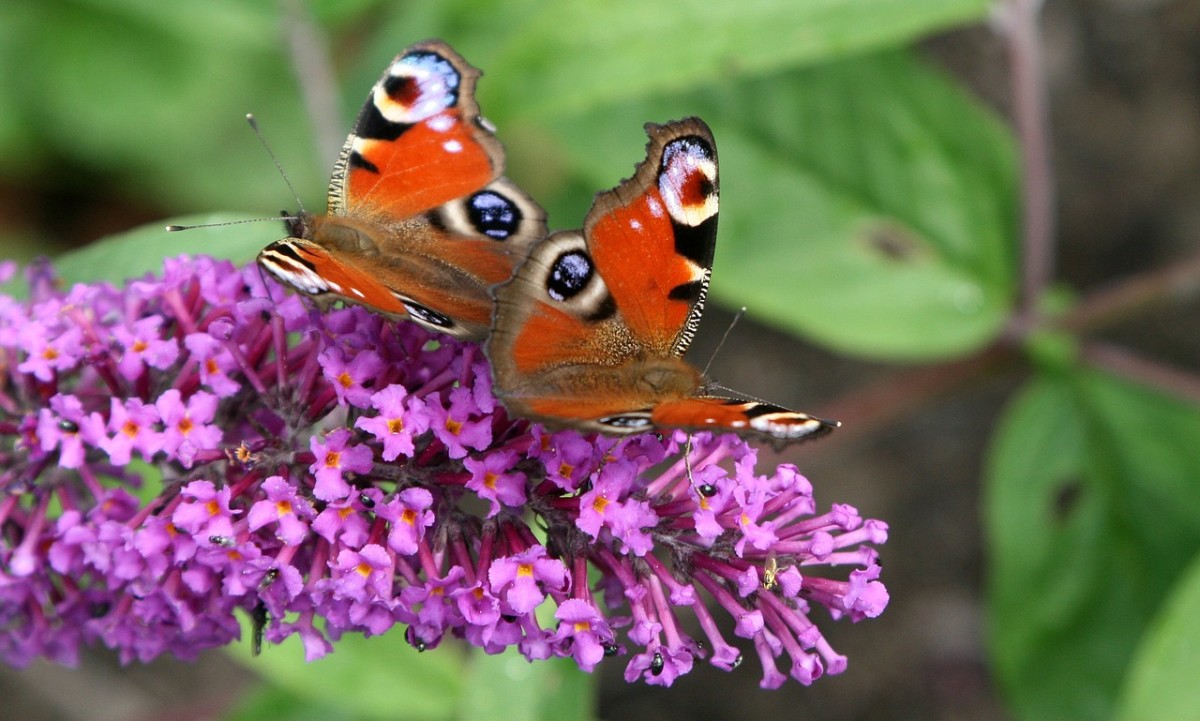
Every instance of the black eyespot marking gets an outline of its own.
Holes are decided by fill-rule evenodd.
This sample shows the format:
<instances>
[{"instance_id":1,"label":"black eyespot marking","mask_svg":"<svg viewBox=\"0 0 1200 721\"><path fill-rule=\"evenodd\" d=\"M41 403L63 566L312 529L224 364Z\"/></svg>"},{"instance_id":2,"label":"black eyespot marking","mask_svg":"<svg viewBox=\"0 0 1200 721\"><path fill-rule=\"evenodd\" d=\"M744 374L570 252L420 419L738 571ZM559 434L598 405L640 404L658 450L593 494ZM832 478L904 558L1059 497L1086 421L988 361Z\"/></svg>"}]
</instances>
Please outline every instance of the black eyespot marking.
<instances>
[{"instance_id":1,"label":"black eyespot marking","mask_svg":"<svg viewBox=\"0 0 1200 721\"><path fill-rule=\"evenodd\" d=\"M417 78L410 76L390 76L384 80L383 87L388 96L395 102L409 109L420 99L421 89Z\"/></svg>"},{"instance_id":2,"label":"black eyespot marking","mask_svg":"<svg viewBox=\"0 0 1200 721\"><path fill-rule=\"evenodd\" d=\"M435 89L447 96L446 107L457 101L457 93L460 82L459 74L451 62L441 55L431 51L417 51L404 55L399 64L416 68L416 76L393 76L387 80L385 85L389 95L399 102L402 97L409 100L408 105L412 105L421 98L421 94L427 94L432 88L423 87L422 78L438 78L444 86ZM411 80L407 94L399 97L392 91L392 81L404 79Z\"/></svg>"},{"instance_id":3,"label":"black eyespot marking","mask_svg":"<svg viewBox=\"0 0 1200 721\"><path fill-rule=\"evenodd\" d=\"M519 229L522 219L522 215L518 206L507 198L493 191L483 190L474 195L467 201L467 211L471 223L478 232L496 240L505 240Z\"/></svg>"},{"instance_id":4,"label":"black eyespot marking","mask_svg":"<svg viewBox=\"0 0 1200 721\"><path fill-rule=\"evenodd\" d=\"M547 283L547 294L556 301L564 301L575 296L586 287L594 272L592 261L583 251L575 250L561 254L551 266L551 273Z\"/></svg>"},{"instance_id":5,"label":"black eyespot marking","mask_svg":"<svg viewBox=\"0 0 1200 721\"><path fill-rule=\"evenodd\" d=\"M402 302L409 314L414 319L439 328L451 328L455 325L452 320L446 316L430 309L410 301L402 301Z\"/></svg>"},{"instance_id":6,"label":"black eyespot marking","mask_svg":"<svg viewBox=\"0 0 1200 721\"><path fill-rule=\"evenodd\" d=\"M660 176L665 175L672 180L672 184L681 205L685 207L694 207L703 205L716 191L716 185L701 167L697 167L701 162L712 163L715 153L709 144L697 136L690 136L674 141L665 147L660 165Z\"/></svg>"}]
</instances>

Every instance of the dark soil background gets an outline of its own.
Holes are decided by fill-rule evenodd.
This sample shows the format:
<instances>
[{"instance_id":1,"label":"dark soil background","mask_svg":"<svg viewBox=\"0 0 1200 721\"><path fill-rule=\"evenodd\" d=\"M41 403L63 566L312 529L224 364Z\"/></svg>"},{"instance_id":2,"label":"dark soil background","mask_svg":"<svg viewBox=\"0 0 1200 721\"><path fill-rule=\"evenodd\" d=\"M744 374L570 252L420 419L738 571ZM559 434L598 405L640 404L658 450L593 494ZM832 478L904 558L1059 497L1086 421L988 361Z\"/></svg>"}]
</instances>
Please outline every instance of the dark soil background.
<instances>
[{"instance_id":1,"label":"dark soil background","mask_svg":"<svg viewBox=\"0 0 1200 721\"><path fill-rule=\"evenodd\" d=\"M837 649L851 658L848 672L805 689L796 683L774 692L758 691L759 670L753 657L731 675L701 664L669 690L624 683L621 662L603 666L599 705L601 718L647 720L760 718L929 720L1006 718L1002 694L989 672L985 636L985 559L979 509L982 470L990 433L1009 395L1021 384L1021 368L1013 368L923 403L881 428L856 429L853 416L836 436L785 454L815 482L818 503L848 502L891 525L891 539L881 552L892 603L882 617L853 627L818 618ZM1051 109L1059 219L1058 279L1075 292L1085 292L1134 273L1170 265L1200 250L1200 0L1052 0L1044 10L1044 41ZM65 670L41 663L20 671L0 667L0 721L139 721L216 718L237 692L252 683L245 671L214 652L195 665L168 661L122 669L105 653L90 653L81 670ZM832 356L747 321L738 326L712 368L722 384L818 413L844 395L903 370ZM101 194L81 197L68 188L32 197L5 186L0 189L0 217L18 219L72 245L161 216L155 209L117 204ZM925 53L1007 117L1010 113L1007 62L1003 43L989 28L979 27L946 35L925 44ZM1194 301L1184 307L1159 307L1103 333L1164 363L1196 371L1200 363L1200 307ZM706 359L732 316L712 307L693 355Z\"/></svg>"}]
</instances>

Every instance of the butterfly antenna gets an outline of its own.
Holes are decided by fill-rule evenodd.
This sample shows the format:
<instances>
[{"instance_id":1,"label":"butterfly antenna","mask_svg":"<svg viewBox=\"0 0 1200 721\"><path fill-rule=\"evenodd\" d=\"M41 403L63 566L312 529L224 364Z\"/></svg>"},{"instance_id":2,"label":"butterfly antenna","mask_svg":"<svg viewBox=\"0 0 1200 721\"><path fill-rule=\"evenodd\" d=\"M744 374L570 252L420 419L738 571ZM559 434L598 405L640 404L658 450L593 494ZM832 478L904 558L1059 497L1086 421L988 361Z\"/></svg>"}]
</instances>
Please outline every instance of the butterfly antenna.
<instances>
[{"instance_id":1,"label":"butterfly antenna","mask_svg":"<svg viewBox=\"0 0 1200 721\"><path fill-rule=\"evenodd\" d=\"M759 397L729 388L712 380L708 380L705 386L705 390L709 392L722 391L745 401L752 401L769 406L774 406L776 405ZM842 422L819 416L804 413L810 417L834 427L840 427Z\"/></svg>"},{"instance_id":2,"label":"butterfly antenna","mask_svg":"<svg viewBox=\"0 0 1200 721\"><path fill-rule=\"evenodd\" d=\"M775 405L764 399L733 389L727 387L710 379L705 385L705 391L720 391L747 401L753 401L767 405Z\"/></svg>"},{"instance_id":3,"label":"butterfly antenna","mask_svg":"<svg viewBox=\"0 0 1200 721\"><path fill-rule=\"evenodd\" d=\"M202 228L210 228L249 223L265 222L269 221L274 222L280 220L281 216L274 216L270 217L266 217L247 219L243 219L213 223L190 225L169 225L165 226L165 230L169 232L177 232L187 230ZM292 220L297 219L293 216L283 215L282 220Z\"/></svg>"},{"instance_id":4,"label":"butterfly antenna","mask_svg":"<svg viewBox=\"0 0 1200 721\"><path fill-rule=\"evenodd\" d=\"M303 204L299 196L290 180L259 127L256 119L252 113L247 113L246 118L247 121L270 158L292 195L301 213L306 212Z\"/></svg>"},{"instance_id":5,"label":"butterfly antenna","mask_svg":"<svg viewBox=\"0 0 1200 721\"><path fill-rule=\"evenodd\" d=\"M714 350L703 370L703 375L707 377L710 368L717 355L725 343L731 332L736 325L742 318L746 314L747 308L743 306L735 315L727 327L720 341Z\"/></svg>"}]
</instances>

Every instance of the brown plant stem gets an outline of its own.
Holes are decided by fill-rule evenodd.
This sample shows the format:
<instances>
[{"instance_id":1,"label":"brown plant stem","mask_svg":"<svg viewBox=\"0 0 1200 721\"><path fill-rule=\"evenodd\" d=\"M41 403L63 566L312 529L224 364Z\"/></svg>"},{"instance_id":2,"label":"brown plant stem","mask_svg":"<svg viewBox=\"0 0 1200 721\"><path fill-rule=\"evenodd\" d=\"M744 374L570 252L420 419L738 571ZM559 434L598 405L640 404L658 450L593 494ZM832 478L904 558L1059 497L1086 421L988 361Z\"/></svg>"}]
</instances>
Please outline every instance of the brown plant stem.
<instances>
[{"instance_id":1,"label":"brown plant stem","mask_svg":"<svg viewBox=\"0 0 1200 721\"><path fill-rule=\"evenodd\" d=\"M1083 362L1112 374L1161 391L1176 398L1200 405L1200 376L1144 357L1126 348L1103 342L1088 342L1081 347L1080 357Z\"/></svg>"},{"instance_id":2,"label":"brown plant stem","mask_svg":"<svg viewBox=\"0 0 1200 721\"><path fill-rule=\"evenodd\" d=\"M819 444L824 448L863 437L919 411L932 400L988 374L1004 371L1020 362L1024 341L1039 326L1015 326L991 345L967 358L904 371L836 399L819 409L828 417L844 421L847 425ZM1168 302L1184 302L1200 297L1200 253L1172 265L1126 278L1088 294L1069 312L1060 318L1043 322L1041 326L1078 335L1090 333ZM1083 362L1136 382L1200 404L1200 376L1152 361L1116 345L1090 341L1083 344L1080 356Z\"/></svg>"},{"instance_id":3,"label":"brown plant stem","mask_svg":"<svg viewBox=\"0 0 1200 721\"><path fill-rule=\"evenodd\" d=\"M332 168L339 152L345 135L336 80L328 48L328 39L314 20L307 6L299 0L280 0L283 20L283 31L288 43L292 65L308 117L312 124L316 155L326 169Z\"/></svg>"},{"instance_id":4,"label":"brown plant stem","mask_svg":"<svg viewBox=\"0 0 1200 721\"><path fill-rule=\"evenodd\" d=\"M1021 190L1022 234L1021 278L1016 313L1016 323L1026 327L1033 323L1038 313L1038 304L1053 276L1056 234L1054 177L1051 160L1048 102L1042 57L1039 17L1042 0L1008 0L999 8L1003 15L1000 20L1007 41L1015 126L1019 141L1021 156Z\"/></svg>"},{"instance_id":5,"label":"brown plant stem","mask_svg":"<svg viewBox=\"0 0 1200 721\"><path fill-rule=\"evenodd\" d=\"M821 416L845 421L845 426L821 441L821 446L826 447L870 435L887 426L898 423L935 399L988 374L999 372L1019 359L1016 348L1006 342L998 342L966 358L898 372L890 377L859 389L820 407Z\"/></svg>"},{"instance_id":6,"label":"brown plant stem","mask_svg":"<svg viewBox=\"0 0 1200 721\"><path fill-rule=\"evenodd\" d=\"M915 413L929 401L987 374L1014 366L1020 360L1025 340L1035 331L1046 328L1081 336L1171 301L1180 302L1200 296L1200 254L1167 267L1126 278L1086 295L1072 310L1055 320L1040 317L1039 302L1053 277L1056 234L1054 176L1051 161L1048 102L1040 44L1039 17L1043 0L1006 0L999 7L998 23L1007 41L1015 126L1021 150L1021 277L1016 304L1010 324L994 343L969 358L906 371L839 398L821 408L830 417L847 421L847 427L830 437L844 442L868 434ZM1086 341L1080 349L1081 362L1200 404L1200 376L1161 364L1113 344Z\"/></svg>"},{"instance_id":7,"label":"brown plant stem","mask_svg":"<svg viewBox=\"0 0 1200 721\"><path fill-rule=\"evenodd\" d=\"M1072 310L1052 325L1057 329L1078 334L1083 334L1128 318L1136 314L1146 312L1169 302L1181 303L1200 297L1200 252L1190 257L1161 269L1156 269L1118 280L1089 294Z\"/></svg>"}]
</instances>

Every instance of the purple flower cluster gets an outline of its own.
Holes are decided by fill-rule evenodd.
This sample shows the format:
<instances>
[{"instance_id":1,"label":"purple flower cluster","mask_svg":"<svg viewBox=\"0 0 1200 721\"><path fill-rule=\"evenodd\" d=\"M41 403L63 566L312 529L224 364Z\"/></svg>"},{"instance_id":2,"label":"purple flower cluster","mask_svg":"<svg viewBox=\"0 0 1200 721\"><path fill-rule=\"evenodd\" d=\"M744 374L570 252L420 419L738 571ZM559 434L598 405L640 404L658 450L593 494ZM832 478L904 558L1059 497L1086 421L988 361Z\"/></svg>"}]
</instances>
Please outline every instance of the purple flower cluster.
<instances>
[{"instance_id":1,"label":"purple flower cluster","mask_svg":"<svg viewBox=\"0 0 1200 721\"><path fill-rule=\"evenodd\" d=\"M873 546L886 541L886 525L840 505L818 514L809 482L789 464L758 476L755 450L736 437L678 433L617 439L546 430L509 417L491 394L489 368L478 348L354 308L319 313L250 269L202 258L168 260L162 274L115 287L97 283L59 290L46 263L29 268L29 300L0 296L0 659L18 666L40 656L71 665L83 644L104 644L129 662L168 653L185 658L239 638L238 610L258 620L270 643L298 633L310 660L329 652L343 633L382 634L400 623L411 645L428 650L450 634L493 653L515 645L529 660L568 655L587 671L609 656L628 655L625 677L668 686L698 659L732 670L743 656L719 628L718 614L732 615L734 635L748 639L764 670L761 686L776 688L790 676L804 683L846 667L811 619L815 606L854 620L878 615L888 602ZM704 638L691 639L682 626L684 612L692 613Z\"/></svg>"}]
</instances>

